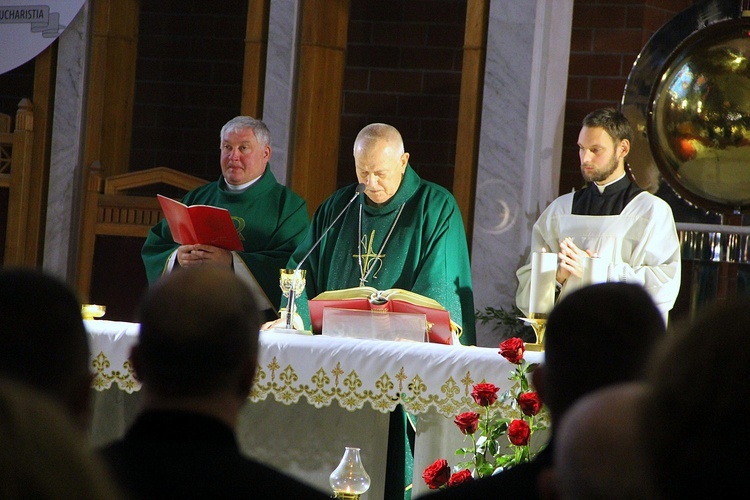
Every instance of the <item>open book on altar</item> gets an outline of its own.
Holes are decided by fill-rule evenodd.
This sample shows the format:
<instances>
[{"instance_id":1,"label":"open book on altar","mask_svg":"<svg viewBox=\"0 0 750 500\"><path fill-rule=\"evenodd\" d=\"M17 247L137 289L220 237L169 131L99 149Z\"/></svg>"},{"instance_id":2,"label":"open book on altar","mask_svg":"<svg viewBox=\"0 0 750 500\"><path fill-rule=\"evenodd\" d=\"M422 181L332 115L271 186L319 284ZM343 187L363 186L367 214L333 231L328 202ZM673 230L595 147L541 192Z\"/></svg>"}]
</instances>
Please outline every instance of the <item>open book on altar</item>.
<instances>
[{"instance_id":1,"label":"open book on altar","mask_svg":"<svg viewBox=\"0 0 750 500\"><path fill-rule=\"evenodd\" d=\"M326 291L308 301L309 311L313 333L320 334L322 330L323 317L325 308L335 308L379 312L407 313L422 314L426 317L426 329L430 343L452 344L452 325L449 312L434 299L409 291L401 289L391 289L380 291L372 287L356 287L345 289Z\"/></svg>"},{"instance_id":2,"label":"open book on altar","mask_svg":"<svg viewBox=\"0 0 750 500\"><path fill-rule=\"evenodd\" d=\"M223 208L207 205L196 205L188 206L176 200L157 194L157 197L175 242L185 245L198 244L204 244L235 251L243 251L243 246L228 210Z\"/></svg>"}]
</instances>

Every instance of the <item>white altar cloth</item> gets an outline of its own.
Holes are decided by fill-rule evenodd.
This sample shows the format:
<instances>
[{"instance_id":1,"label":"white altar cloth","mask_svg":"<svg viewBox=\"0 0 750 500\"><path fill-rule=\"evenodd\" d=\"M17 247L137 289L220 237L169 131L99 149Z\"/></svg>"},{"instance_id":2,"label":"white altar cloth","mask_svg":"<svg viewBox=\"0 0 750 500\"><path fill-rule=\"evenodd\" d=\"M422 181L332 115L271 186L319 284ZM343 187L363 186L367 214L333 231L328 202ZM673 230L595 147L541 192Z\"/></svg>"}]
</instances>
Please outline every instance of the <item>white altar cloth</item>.
<instances>
[{"instance_id":1,"label":"white altar cloth","mask_svg":"<svg viewBox=\"0 0 750 500\"><path fill-rule=\"evenodd\" d=\"M255 401L265 400L270 394L276 401L286 404L296 404L302 398L317 409L335 402L347 410L360 410L367 404L374 410L386 413L393 411L399 403L413 414L423 413L432 407L443 416L451 418L470 407L472 386L477 383L490 382L506 390L512 365L499 355L498 349L423 343L397 342L260 332L259 366L250 400ZM121 390L131 393L140 389L140 384L134 377L128 359L130 348L137 340L138 325L134 323L94 320L87 320L86 326L90 336L93 367L96 373L94 389L107 390L114 384ZM526 351L525 358L530 362L540 362L542 353Z\"/></svg>"},{"instance_id":2,"label":"white altar cloth","mask_svg":"<svg viewBox=\"0 0 750 500\"><path fill-rule=\"evenodd\" d=\"M327 489L327 476L335 467L343 452L343 446L360 446L367 470L374 479L368 498L378 499L378 477L384 475L388 414L400 404L418 417L414 470L414 498L427 490L420 476L423 469L439 457L455 463L454 451L462 442L463 436L452 421L456 414L473 409L471 391L474 384L486 381L500 387L500 393L510 388L509 375L515 367L500 355L497 348L472 347L261 332L259 342L259 366L250 400L254 402L243 416L238 434L242 448L250 454L323 489ZM121 410L131 400L122 393L136 395L141 385L134 377L128 358L131 346L137 341L138 324L98 320L86 320L90 341L92 369L95 373L93 388L100 393L119 393L114 402L101 406L92 431L93 440L99 444L120 436L134 415L135 408ZM525 358L530 362L541 362L544 353L526 351ZM124 421L113 424L113 418Z\"/></svg>"}]
</instances>

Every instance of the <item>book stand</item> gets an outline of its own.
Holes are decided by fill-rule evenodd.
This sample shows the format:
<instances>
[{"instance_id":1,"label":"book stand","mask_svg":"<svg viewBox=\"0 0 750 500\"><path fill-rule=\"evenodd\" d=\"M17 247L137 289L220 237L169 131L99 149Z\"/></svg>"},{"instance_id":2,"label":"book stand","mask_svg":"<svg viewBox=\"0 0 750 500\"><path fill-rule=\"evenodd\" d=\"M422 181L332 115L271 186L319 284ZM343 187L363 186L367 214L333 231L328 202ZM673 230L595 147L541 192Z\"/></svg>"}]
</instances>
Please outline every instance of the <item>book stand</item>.
<instances>
[{"instance_id":1,"label":"book stand","mask_svg":"<svg viewBox=\"0 0 750 500\"><path fill-rule=\"evenodd\" d=\"M426 331L426 318L425 314L385 312L325 307L323 313L322 334L335 337L348 337L352 338L418 342L428 342Z\"/></svg>"}]
</instances>

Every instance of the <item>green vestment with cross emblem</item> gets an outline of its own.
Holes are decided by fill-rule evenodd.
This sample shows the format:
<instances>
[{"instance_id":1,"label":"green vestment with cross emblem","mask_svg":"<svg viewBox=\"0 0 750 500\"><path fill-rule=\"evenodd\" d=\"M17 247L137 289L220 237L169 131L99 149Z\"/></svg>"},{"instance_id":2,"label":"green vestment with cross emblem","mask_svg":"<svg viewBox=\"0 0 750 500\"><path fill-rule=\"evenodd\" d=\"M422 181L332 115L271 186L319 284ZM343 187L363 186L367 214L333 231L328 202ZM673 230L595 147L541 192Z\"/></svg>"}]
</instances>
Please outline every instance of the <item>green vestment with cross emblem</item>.
<instances>
[{"instance_id":1,"label":"green vestment with cross emblem","mask_svg":"<svg viewBox=\"0 0 750 500\"><path fill-rule=\"evenodd\" d=\"M402 182L394 197L378 208L365 203L365 194L360 195L326 235L301 267L307 271L305 291L296 300L297 310L309 330L310 324L307 300L323 292L360 286L360 278L370 270L364 285L383 290L394 288L409 290L435 300L448 310L452 320L462 328L460 340L463 345L475 345L475 317L471 274L465 230L459 207L451 193L443 187L422 179L408 164ZM337 191L316 210L307 236L290 258L287 268L294 268L310 249L353 196L357 185L353 184ZM382 252L383 243L390 231L390 236ZM282 305L287 305L282 296Z\"/></svg>"}]
</instances>

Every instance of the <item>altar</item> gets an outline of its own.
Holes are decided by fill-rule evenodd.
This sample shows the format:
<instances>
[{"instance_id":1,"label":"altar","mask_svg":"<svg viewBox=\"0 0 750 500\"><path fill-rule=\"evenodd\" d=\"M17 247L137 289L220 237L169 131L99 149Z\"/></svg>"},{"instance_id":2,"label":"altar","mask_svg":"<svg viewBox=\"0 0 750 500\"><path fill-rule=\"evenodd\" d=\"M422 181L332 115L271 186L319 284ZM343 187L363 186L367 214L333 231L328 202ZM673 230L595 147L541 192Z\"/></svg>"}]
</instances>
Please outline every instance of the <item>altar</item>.
<instances>
[{"instance_id":1,"label":"altar","mask_svg":"<svg viewBox=\"0 0 750 500\"><path fill-rule=\"evenodd\" d=\"M361 499L377 500L383 497L389 413L400 405L416 417L413 499L428 491L421 477L422 471L437 458L445 458L452 464L456 462L455 451L463 442L463 436L452 421L456 414L476 408L471 397L472 385L482 382L494 383L503 392L511 387L508 378L514 366L501 357L496 348L327 337L261 332L259 342L259 365L250 401L243 411L238 431L240 445L246 454L325 491L329 492L328 477L338 464L346 446L360 447L363 463L372 480L371 488ZM95 391L93 420L90 435L93 446L99 446L121 436L138 411L140 383L134 378L128 357L130 348L137 340L138 324L100 320L87 320ZM544 353L526 351L525 358L531 362L541 362Z\"/></svg>"}]
</instances>

